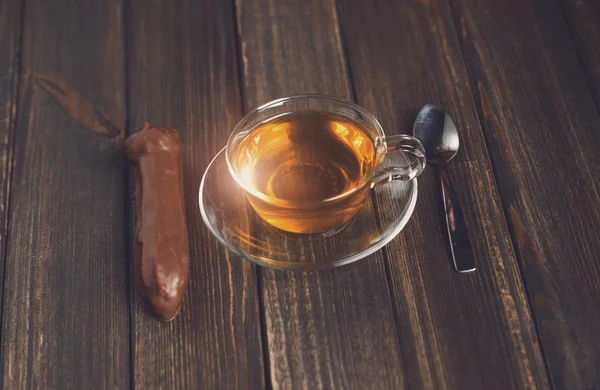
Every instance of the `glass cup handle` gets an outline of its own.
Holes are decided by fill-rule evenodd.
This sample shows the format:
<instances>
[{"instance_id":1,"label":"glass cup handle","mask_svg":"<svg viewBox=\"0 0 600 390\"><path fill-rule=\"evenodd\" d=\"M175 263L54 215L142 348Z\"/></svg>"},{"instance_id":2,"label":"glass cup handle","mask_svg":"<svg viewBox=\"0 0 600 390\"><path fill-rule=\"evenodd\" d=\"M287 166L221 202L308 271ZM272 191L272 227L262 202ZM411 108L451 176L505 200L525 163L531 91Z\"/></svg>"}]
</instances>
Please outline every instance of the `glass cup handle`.
<instances>
[{"instance_id":1,"label":"glass cup handle","mask_svg":"<svg viewBox=\"0 0 600 390\"><path fill-rule=\"evenodd\" d=\"M393 180L397 180L408 181L414 179L422 173L426 165L425 151L419 140L411 136L405 135L395 135L384 138L384 144L386 148L386 153L395 152L403 153L411 161L403 166L394 166L385 168L375 173L371 182L371 188L385 184Z\"/></svg>"}]
</instances>

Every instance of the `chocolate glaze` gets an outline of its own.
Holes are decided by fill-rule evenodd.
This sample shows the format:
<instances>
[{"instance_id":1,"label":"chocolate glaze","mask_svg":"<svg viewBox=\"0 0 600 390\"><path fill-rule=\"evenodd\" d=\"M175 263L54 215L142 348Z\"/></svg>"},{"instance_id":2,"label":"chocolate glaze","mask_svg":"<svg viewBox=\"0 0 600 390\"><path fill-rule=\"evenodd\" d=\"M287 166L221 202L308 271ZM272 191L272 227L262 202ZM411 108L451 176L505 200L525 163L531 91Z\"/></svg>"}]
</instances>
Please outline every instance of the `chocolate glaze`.
<instances>
[{"instance_id":1,"label":"chocolate glaze","mask_svg":"<svg viewBox=\"0 0 600 390\"><path fill-rule=\"evenodd\" d=\"M136 221L133 242L134 271L137 283L142 295L147 297L160 318L167 321L172 320L179 313L189 276L189 256L188 237L185 214L183 186L183 168L182 147L178 132L174 129L164 128L152 128L147 122L144 128L129 137L126 141L126 152L134 167Z\"/></svg>"}]
</instances>

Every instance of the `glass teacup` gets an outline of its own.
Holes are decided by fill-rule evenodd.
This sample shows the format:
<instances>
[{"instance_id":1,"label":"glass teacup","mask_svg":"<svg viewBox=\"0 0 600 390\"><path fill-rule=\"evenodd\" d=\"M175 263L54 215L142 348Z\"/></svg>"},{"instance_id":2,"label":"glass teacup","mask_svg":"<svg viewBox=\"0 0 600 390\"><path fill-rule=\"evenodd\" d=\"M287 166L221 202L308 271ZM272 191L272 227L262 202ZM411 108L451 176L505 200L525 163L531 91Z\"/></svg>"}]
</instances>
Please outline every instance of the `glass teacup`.
<instances>
[{"instance_id":1,"label":"glass teacup","mask_svg":"<svg viewBox=\"0 0 600 390\"><path fill-rule=\"evenodd\" d=\"M349 101L327 95L302 95L279 99L268 103L254 110L239 122L229 139L226 148L226 158L229 171L237 184L243 188L252 207L266 222L284 231L296 233L323 233L339 227L347 222L358 212L365 201L371 188L396 180L412 180L422 172L426 164L425 153L422 145L416 138L405 135L386 136L376 118L365 109ZM388 152L404 153L408 162L404 165L379 168Z\"/></svg>"}]
</instances>

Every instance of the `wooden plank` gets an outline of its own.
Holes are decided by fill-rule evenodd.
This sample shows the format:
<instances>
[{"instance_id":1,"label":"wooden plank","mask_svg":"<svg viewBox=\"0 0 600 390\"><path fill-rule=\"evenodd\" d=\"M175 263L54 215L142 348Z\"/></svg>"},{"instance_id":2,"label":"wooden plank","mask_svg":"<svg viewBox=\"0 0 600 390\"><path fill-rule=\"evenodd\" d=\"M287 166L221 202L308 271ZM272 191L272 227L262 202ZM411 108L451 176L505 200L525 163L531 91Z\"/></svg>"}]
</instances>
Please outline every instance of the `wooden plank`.
<instances>
[{"instance_id":1,"label":"wooden plank","mask_svg":"<svg viewBox=\"0 0 600 390\"><path fill-rule=\"evenodd\" d=\"M338 0L340 23L358 102L375 112L388 134L411 133L415 115L424 104L437 102L448 109L457 125L461 139L461 151L448 168L464 212L476 259L477 271L469 274L454 273L448 249L442 207L440 179L435 166L430 165L419 180L419 200L411 226L387 247L395 305L401 322L399 327L403 356L414 356L407 364L410 388L502 389L547 388L547 378L527 300L512 247L470 90L467 74L463 64L450 9L445 1L410 2ZM357 24L370 27L357 30Z\"/></svg>"},{"instance_id":2,"label":"wooden plank","mask_svg":"<svg viewBox=\"0 0 600 390\"><path fill-rule=\"evenodd\" d=\"M10 181L12 170L13 144L17 107L18 84L17 80L19 71L17 54L20 50L22 26L22 6L15 0L0 2L0 52L4 54L0 58L0 290L2 290L4 278L4 268L7 225L8 221L7 214L10 189Z\"/></svg>"},{"instance_id":3,"label":"wooden plank","mask_svg":"<svg viewBox=\"0 0 600 390\"><path fill-rule=\"evenodd\" d=\"M228 135L242 115L235 44L235 24L233 3L218 0L167 2L133 0L128 23L131 27L129 73L130 77L129 130L134 132L148 120L152 125L174 127L180 131L184 147L185 197L191 255L191 273L189 286L182 310L177 319L169 323L161 323L150 315L135 292L133 303L133 321L135 370L134 379L136 388L244 389L264 387L264 380L256 274L254 267L224 250L204 227L198 207L198 188L204 171L214 155L225 145Z\"/></svg>"},{"instance_id":4,"label":"wooden plank","mask_svg":"<svg viewBox=\"0 0 600 390\"><path fill-rule=\"evenodd\" d=\"M11 193L2 325L3 388L127 388L129 384L128 307L127 302L127 265L125 257L125 165L122 143L125 83L121 23L121 2L112 0L58 1L31 0L26 2L19 111L16 128L14 169Z\"/></svg>"},{"instance_id":5,"label":"wooden plank","mask_svg":"<svg viewBox=\"0 0 600 390\"><path fill-rule=\"evenodd\" d=\"M568 25L584 71L596 102L596 106L600 108L600 6L600 2L591 0L560 0L564 12L566 16Z\"/></svg>"},{"instance_id":6,"label":"wooden plank","mask_svg":"<svg viewBox=\"0 0 600 390\"><path fill-rule=\"evenodd\" d=\"M260 274L268 345L270 378L274 389L301 388L384 389L388 388L399 389L405 386L402 362L383 258L380 252L355 264L328 271L304 273L261 269ZM243 56L246 106L252 108L275 98L303 93L325 93L346 97L351 97L337 24L337 18L333 1L305 0L278 2L263 0L237 0L237 16Z\"/></svg>"},{"instance_id":7,"label":"wooden plank","mask_svg":"<svg viewBox=\"0 0 600 390\"><path fill-rule=\"evenodd\" d=\"M461 42L475 90L478 109L496 173L501 197L509 221L537 326L542 348L554 388L585 389L600 387L600 265L597 260L600 249L600 163L598 125L600 118L562 13L558 3L539 0L522 1L458 0L452 2Z\"/></svg>"}]
</instances>

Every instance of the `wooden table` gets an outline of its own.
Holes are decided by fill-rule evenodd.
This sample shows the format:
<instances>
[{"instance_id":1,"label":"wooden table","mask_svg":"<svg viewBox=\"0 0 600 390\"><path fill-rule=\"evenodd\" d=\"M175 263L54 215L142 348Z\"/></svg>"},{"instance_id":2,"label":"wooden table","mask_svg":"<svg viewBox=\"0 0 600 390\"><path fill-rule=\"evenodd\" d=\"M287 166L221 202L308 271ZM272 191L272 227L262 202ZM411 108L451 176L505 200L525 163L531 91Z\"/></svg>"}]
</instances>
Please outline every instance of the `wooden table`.
<instances>
[{"instance_id":1,"label":"wooden table","mask_svg":"<svg viewBox=\"0 0 600 390\"><path fill-rule=\"evenodd\" d=\"M600 2L592 0L252 0L0 0L0 231L2 298L1 369L4 389L48 388L57 389L264 389L600 389ZM476 273L461 275L452 270L440 216L442 204L437 175L429 168L419 180L419 201L409 225L385 249L355 264L330 271L302 273L261 269L226 252L202 225L196 196L202 173L239 119L252 108L273 98L307 92L326 93L353 99L376 114L389 134L410 132L415 114L424 103L439 102L451 112L462 136L461 152L449 169L464 210L478 265ZM123 138L146 122L178 128L184 141L187 217L190 225L191 279L185 305L176 321L161 324L149 314L131 282L130 253L132 214L131 179L123 149Z\"/></svg>"}]
</instances>

